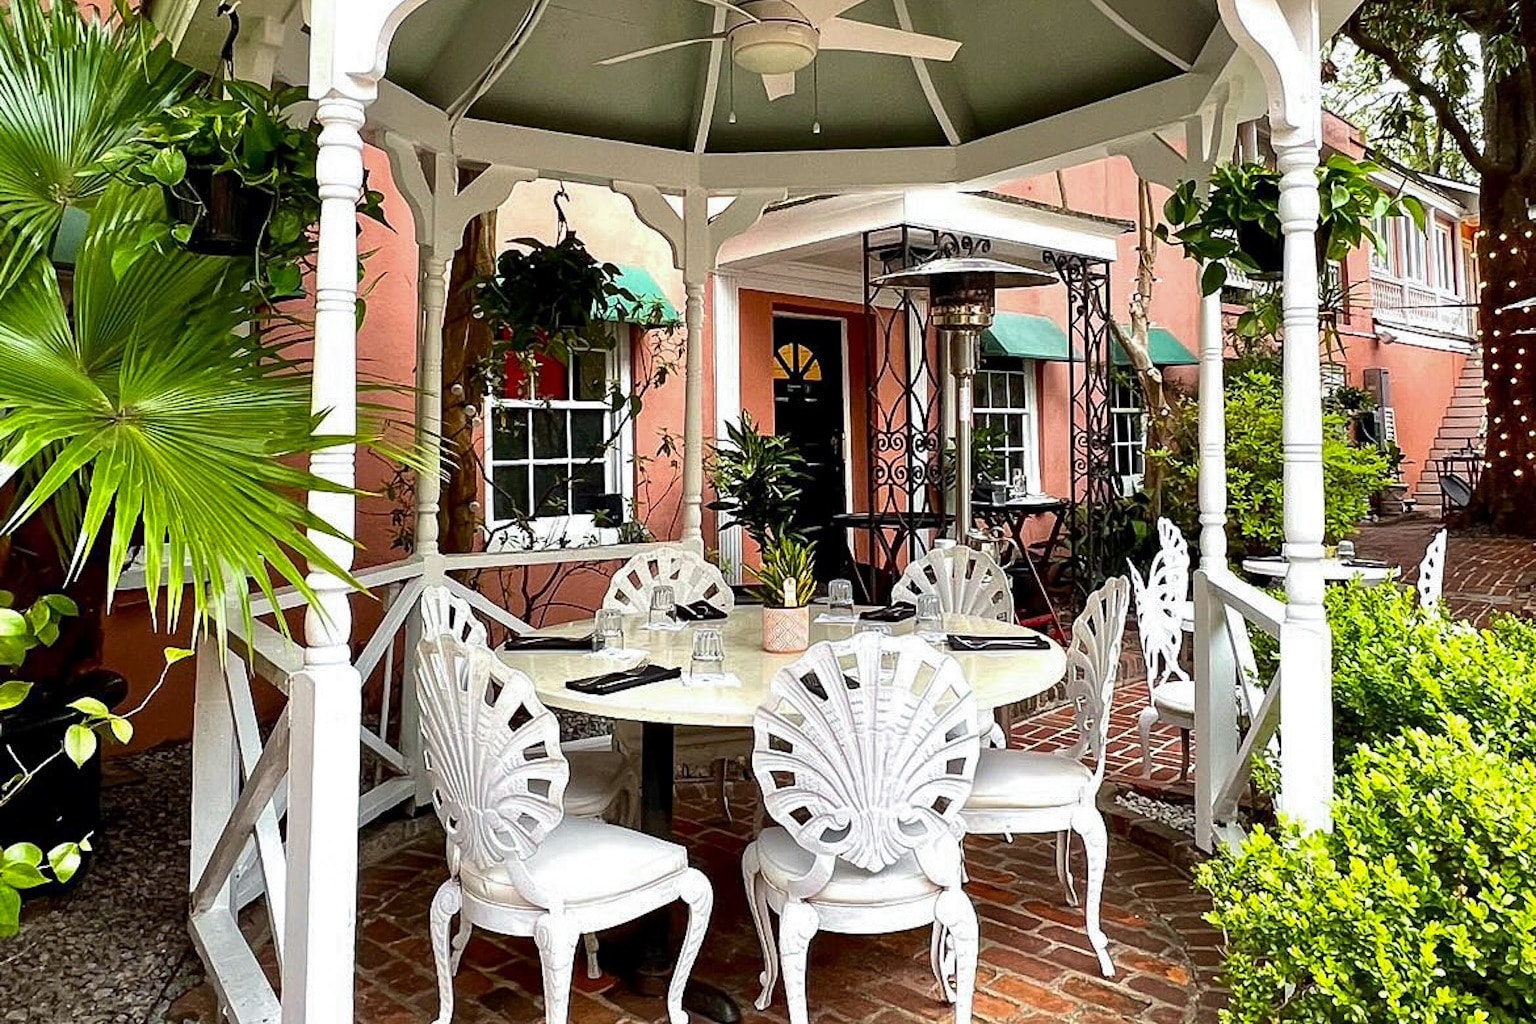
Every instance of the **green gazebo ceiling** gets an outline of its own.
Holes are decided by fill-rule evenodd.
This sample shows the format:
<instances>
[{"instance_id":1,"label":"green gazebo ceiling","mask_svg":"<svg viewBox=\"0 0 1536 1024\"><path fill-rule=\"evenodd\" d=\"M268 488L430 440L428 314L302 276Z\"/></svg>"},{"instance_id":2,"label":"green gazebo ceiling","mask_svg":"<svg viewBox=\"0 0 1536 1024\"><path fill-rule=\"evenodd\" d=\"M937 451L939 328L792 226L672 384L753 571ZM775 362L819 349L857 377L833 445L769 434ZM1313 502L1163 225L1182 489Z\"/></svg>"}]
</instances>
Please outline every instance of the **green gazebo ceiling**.
<instances>
[{"instance_id":1,"label":"green gazebo ceiling","mask_svg":"<svg viewBox=\"0 0 1536 1024\"><path fill-rule=\"evenodd\" d=\"M467 113L471 118L682 150L692 149L713 48L700 44L605 68L595 61L633 49L713 32L716 10L694 0L552 0L510 66ZM925 65L962 141L970 141L1178 76L1181 70L1124 31L1090 0L908 0L915 30L961 41L955 61ZM736 68L733 89L730 59L722 58L707 152L944 146L948 143L911 60L903 57L824 51L814 66L798 73L796 93L769 103L759 79ZM453 103L500 51L531 6L532 0L431 0L402 24L391 49L388 78L441 109ZM1193 63L1219 23L1213 0L1115 0L1114 7L1157 27L1161 44ZM898 27L896 0L864 0L845 13L851 19ZM819 119L823 132L812 135L811 125Z\"/></svg>"}]
</instances>

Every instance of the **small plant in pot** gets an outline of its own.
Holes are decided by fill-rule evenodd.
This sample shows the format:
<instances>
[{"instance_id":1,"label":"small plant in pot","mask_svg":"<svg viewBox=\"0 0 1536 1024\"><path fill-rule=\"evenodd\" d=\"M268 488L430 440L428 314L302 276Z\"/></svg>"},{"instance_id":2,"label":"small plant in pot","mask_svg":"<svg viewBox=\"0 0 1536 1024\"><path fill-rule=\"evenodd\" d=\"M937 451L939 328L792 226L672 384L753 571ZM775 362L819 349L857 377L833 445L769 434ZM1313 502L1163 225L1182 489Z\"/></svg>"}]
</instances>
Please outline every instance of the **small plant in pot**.
<instances>
[{"instance_id":1,"label":"small plant in pot","mask_svg":"<svg viewBox=\"0 0 1536 1024\"><path fill-rule=\"evenodd\" d=\"M787 436L763 434L749 413L744 410L737 425L726 424L727 438L713 448L709 470L710 481L718 498L706 507L731 516L721 529L739 528L761 548L766 547L770 535L784 530L798 508L806 476L804 458Z\"/></svg>"},{"instance_id":2,"label":"small plant in pot","mask_svg":"<svg viewBox=\"0 0 1536 1024\"><path fill-rule=\"evenodd\" d=\"M815 594L815 544L786 533L775 533L768 537L763 550L761 568L750 570L760 583L757 593L763 604L763 650L773 653L793 653L805 650L809 645L809 606Z\"/></svg>"},{"instance_id":3,"label":"small plant in pot","mask_svg":"<svg viewBox=\"0 0 1536 1024\"><path fill-rule=\"evenodd\" d=\"M1201 289L1206 296L1218 292L1227 281L1229 265L1256 279L1277 279L1283 271L1284 238L1279 214L1281 173L1260 162L1219 165L1212 173L1207 192L1202 196L1196 182L1181 182L1163 206L1166 223L1157 227L1158 238L1181 246L1186 256L1202 264ZM1382 251L1385 245L1373 224L1380 217L1409 215L1422 230L1426 211L1415 197L1390 194L1370 176L1383 168L1335 153L1318 168L1320 217L1316 240L1319 269L1325 262L1341 260L1366 240Z\"/></svg>"}]
</instances>

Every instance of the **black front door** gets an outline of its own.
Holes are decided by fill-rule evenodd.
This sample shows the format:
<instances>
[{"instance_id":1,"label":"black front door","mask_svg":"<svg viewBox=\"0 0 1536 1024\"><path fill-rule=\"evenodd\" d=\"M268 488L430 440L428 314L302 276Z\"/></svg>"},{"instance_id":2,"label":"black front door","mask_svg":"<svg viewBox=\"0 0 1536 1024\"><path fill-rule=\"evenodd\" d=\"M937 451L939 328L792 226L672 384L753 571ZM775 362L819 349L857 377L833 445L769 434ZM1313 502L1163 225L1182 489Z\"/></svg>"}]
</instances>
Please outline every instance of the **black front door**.
<instances>
[{"instance_id":1,"label":"black front door","mask_svg":"<svg viewBox=\"0 0 1536 1024\"><path fill-rule=\"evenodd\" d=\"M806 461L808 478L804 485L801 506L792 523L796 530L817 542L817 577L821 582L843 574L847 553L842 531L833 527L833 518L846 510L846 471L844 447L844 388L842 350L842 320L776 316L774 320L772 365L776 434L789 437Z\"/></svg>"}]
</instances>

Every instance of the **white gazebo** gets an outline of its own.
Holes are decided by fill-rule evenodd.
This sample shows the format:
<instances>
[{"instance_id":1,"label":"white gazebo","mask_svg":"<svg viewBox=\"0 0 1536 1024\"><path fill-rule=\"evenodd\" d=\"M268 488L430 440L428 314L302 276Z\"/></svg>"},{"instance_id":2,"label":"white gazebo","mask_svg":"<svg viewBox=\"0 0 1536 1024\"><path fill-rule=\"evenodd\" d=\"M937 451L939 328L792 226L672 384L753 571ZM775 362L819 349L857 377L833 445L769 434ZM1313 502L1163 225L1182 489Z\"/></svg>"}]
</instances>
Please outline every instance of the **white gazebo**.
<instances>
[{"instance_id":1,"label":"white gazebo","mask_svg":"<svg viewBox=\"0 0 1536 1024\"><path fill-rule=\"evenodd\" d=\"M352 433L356 410L356 206L362 186L365 136L389 151L395 180L413 206L420 257L419 430L428 442L437 435L445 277L467 220L502 203L516 182L542 176L607 184L630 198L639 217L669 240L686 286L687 356L683 544L701 545L704 287L722 246L784 198L933 187L972 190L1118 152L1159 183L1201 177L1233 151L1237 123L1267 114L1282 176L1281 217L1285 233L1284 474L1288 602L1283 605L1233 577L1226 555L1220 300L1205 300L1200 346L1201 566L1195 580L1199 839L1206 845L1227 834L1250 757L1278 728L1282 741L1282 810L1314 827L1327 827L1331 789L1330 641L1323 610L1322 432L1318 351L1315 176L1321 138L1319 41L1346 18L1356 0L852 0L738 1L796 25L766 32L719 0L244 0L235 57L240 76L308 85L320 126L320 222L313 403L325 432ZM401 742L388 740L391 693L403 693L392 654L424 587L463 567L625 558L628 547L444 556L437 551L437 482L425 475L418 486L417 554L359 575L387 603L383 622L354 658L350 587L317 571L300 650L262 624L223 662L215 649L200 651L194 748L191 929L229 1020L335 1024L353 1020L357 823L420 794L410 699L399 701ZM1287 692L1281 712L1278 676L1246 735L1239 735L1230 688L1235 674L1228 629L1246 624L1278 636ZM189 61L210 65L227 30L213 0L152 0L149 11ZM236 922L240 909L263 897L280 965L280 986L271 986ZM247 673L265 677L288 693L287 711L265 741L257 730ZM310 509L345 533L355 530L355 500L347 493L311 494ZM354 483L354 451L343 446L314 455L312 470L343 487ZM361 681L383 671L383 726L363 725ZM697 36L701 41L613 65L600 60ZM360 793L362 750L390 770ZM518 628L510 613L466 591L481 612ZM352 563L348 544L315 536L341 566ZM266 616L302 603L288 594Z\"/></svg>"}]
</instances>

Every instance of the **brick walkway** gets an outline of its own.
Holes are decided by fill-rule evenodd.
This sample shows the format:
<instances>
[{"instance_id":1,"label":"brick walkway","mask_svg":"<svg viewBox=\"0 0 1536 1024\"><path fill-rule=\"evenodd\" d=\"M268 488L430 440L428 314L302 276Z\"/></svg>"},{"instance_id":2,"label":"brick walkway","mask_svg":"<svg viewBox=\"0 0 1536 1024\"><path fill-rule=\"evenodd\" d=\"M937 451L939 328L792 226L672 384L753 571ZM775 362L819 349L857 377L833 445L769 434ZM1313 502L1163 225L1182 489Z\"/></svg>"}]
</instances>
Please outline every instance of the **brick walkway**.
<instances>
[{"instance_id":1,"label":"brick walkway","mask_svg":"<svg viewBox=\"0 0 1536 1024\"><path fill-rule=\"evenodd\" d=\"M1055 880L1051 842L1032 837L1007 842L968 839L969 891L978 908L983 944L975 1012L977 1021L1076 1024L1147 1021L1157 1024L1214 1020L1216 995L1210 977L1218 960L1217 935L1200 919L1206 903L1166 863L1126 841L1113 840L1103 915L1119 977L1102 980L1083 931L1080 912L1067 907ZM359 909L357 1020L369 1024L419 1024L436 1014L437 999L427 932L427 909L434 890L445 876L441 843L436 838L419 841L363 873ZM926 930L874 937L818 936L812 947L808 986L813 1021L881 1023L952 1019L952 1009L939 1002L929 966ZM717 904L696 975L719 985L742 1002L746 1021L786 1021L782 989L766 1013L751 1008L762 962L742 895L739 861L750 827L717 821L699 784L680 784L677 828L694 859L714 883ZM543 1020L537 957L532 941L475 933L458 976L455 1022L481 1024ZM575 1024L662 1020L661 1001L633 996L610 977L591 983L578 963L570 1020ZM750 818L745 788L735 787L743 818ZM1075 861L1081 889L1081 847Z\"/></svg>"}]
</instances>

